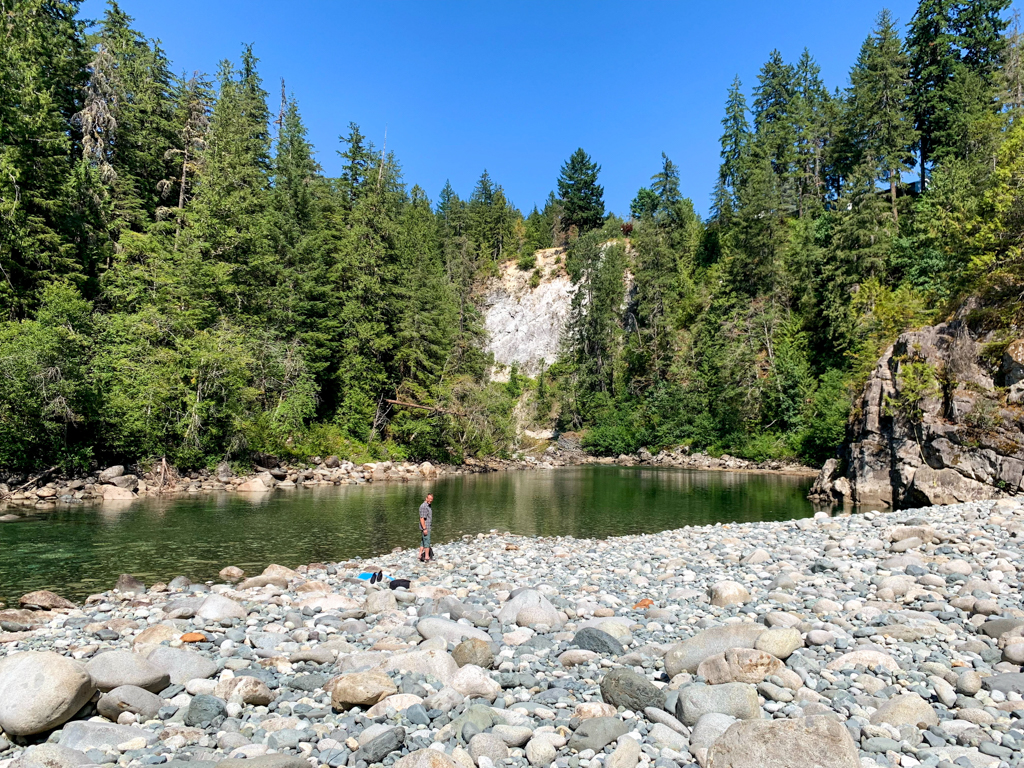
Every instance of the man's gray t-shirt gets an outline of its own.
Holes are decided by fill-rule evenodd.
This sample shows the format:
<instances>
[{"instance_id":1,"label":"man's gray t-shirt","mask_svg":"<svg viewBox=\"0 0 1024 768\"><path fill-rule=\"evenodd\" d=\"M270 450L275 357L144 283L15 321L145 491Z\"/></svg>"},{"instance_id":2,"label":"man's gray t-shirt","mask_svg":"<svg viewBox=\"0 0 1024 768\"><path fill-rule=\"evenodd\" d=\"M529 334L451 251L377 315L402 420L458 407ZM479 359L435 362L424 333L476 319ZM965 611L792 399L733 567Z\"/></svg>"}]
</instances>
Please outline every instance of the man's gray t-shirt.
<instances>
[{"instance_id":1,"label":"man's gray t-shirt","mask_svg":"<svg viewBox=\"0 0 1024 768\"><path fill-rule=\"evenodd\" d=\"M419 517L425 521L426 528L429 532L432 527L432 507L424 500L419 509Z\"/></svg>"}]
</instances>

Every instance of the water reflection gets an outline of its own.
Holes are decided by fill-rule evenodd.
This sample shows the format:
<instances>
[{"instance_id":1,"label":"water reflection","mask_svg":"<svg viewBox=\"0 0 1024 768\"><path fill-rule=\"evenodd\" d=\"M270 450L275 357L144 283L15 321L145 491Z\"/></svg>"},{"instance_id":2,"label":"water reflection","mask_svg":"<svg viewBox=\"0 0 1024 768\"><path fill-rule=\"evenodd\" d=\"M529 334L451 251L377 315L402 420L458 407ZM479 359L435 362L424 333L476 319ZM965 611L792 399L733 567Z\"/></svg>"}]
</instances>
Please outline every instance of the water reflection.
<instances>
[{"instance_id":1,"label":"water reflection","mask_svg":"<svg viewBox=\"0 0 1024 768\"><path fill-rule=\"evenodd\" d=\"M811 480L784 476L686 470L592 466L549 471L499 473L380 485L306 488L258 495L226 494L147 499L122 507L67 508L0 526L0 600L10 603L31 589L49 588L76 599L111 586L119 573L131 573L150 583L183 574L195 580L211 578L228 563L256 572L272 561L287 565L370 556L398 547L414 547L418 544L417 508L428 490L435 494L434 543L442 544L460 536L495 529L526 535L568 535L582 538L655 532L682 526L720 522L786 519L810 515L814 511L805 498Z\"/></svg>"}]
</instances>

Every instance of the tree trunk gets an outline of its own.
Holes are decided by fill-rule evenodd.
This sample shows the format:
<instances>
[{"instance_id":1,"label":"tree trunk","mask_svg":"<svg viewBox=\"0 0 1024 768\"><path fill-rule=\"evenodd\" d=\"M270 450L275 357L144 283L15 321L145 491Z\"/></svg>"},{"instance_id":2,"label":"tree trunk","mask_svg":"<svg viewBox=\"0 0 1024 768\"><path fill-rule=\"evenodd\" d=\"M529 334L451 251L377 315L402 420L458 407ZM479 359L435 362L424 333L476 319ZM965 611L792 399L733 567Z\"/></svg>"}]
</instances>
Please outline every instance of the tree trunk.
<instances>
[{"instance_id":1,"label":"tree trunk","mask_svg":"<svg viewBox=\"0 0 1024 768\"><path fill-rule=\"evenodd\" d=\"M892 210L894 222L898 223L897 199L896 188L896 174L890 170L890 187Z\"/></svg>"}]
</instances>

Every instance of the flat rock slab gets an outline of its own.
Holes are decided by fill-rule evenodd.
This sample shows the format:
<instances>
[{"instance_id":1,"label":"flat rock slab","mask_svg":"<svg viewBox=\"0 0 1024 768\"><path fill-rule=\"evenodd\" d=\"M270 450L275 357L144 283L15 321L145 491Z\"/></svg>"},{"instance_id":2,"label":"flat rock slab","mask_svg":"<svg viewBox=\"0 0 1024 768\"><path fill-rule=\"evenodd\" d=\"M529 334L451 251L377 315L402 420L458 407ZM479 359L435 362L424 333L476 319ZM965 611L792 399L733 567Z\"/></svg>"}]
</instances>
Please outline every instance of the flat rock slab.
<instances>
[{"instance_id":1,"label":"flat rock slab","mask_svg":"<svg viewBox=\"0 0 1024 768\"><path fill-rule=\"evenodd\" d=\"M74 721L64 726L58 744L73 749L84 751L91 749L100 749L104 747L116 747L120 744L140 738L144 739L147 745L151 745L157 741L157 734L151 731L125 725L88 721Z\"/></svg>"},{"instance_id":2,"label":"flat rock slab","mask_svg":"<svg viewBox=\"0 0 1024 768\"><path fill-rule=\"evenodd\" d=\"M858 749L845 726L830 717L810 717L802 720L748 720L735 722L711 747L706 768L765 768L777 766L783 768L860 768Z\"/></svg>"}]
</instances>

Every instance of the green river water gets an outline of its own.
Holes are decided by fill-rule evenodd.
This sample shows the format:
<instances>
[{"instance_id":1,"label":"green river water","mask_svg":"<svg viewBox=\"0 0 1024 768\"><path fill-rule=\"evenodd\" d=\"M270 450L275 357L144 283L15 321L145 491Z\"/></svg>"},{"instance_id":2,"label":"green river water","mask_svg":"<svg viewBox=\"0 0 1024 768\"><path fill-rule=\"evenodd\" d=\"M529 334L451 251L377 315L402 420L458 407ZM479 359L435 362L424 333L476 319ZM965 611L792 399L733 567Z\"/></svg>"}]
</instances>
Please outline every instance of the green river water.
<instances>
[{"instance_id":1,"label":"green river water","mask_svg":"<svg viewBox=\"0 0 1024 768\"><path fill-rule=\"evenodd\" d=\"M148 584L184 575L196 582L213 578L223 566L236 565L253 574L272 562L287 566L368 557L399 547L418 547L417 507L428 489L435 493L433 543L441 556L445 541L494 529L525 535L595 538L662 531L687 525L790 519L812 515L813 507L805 497L812 479L779 475L591 465L558 469L451 476L432 481L280 490L260 497L222 493L172 499L146 498L124 507L78 506L31 514L18 521L0 523L0 601L15 607L18 596L36 589L50 589L73 600L111 588L121 572L135 575Z\"/></svg>"}]
</instances>

